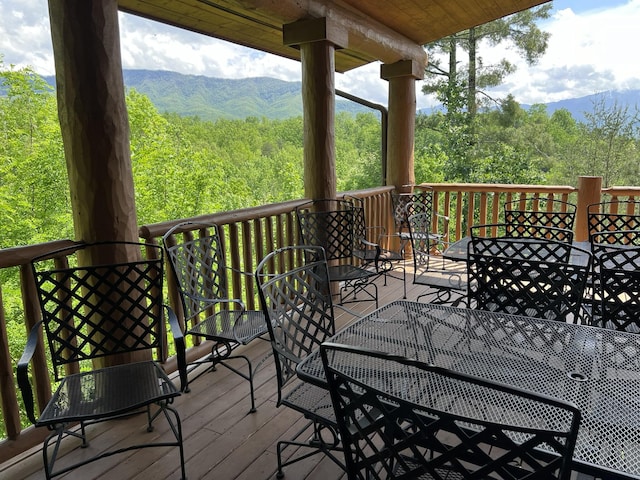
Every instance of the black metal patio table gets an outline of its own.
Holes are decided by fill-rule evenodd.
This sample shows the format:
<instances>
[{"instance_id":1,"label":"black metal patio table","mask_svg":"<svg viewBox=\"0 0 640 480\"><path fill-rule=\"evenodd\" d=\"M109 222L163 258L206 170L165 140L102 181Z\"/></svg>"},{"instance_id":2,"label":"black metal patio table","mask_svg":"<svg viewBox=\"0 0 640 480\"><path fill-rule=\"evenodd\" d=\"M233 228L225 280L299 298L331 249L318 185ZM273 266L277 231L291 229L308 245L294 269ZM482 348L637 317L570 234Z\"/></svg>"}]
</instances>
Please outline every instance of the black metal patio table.
<instances>
[{"instance_id":1,"label":"black metal patio table","mask_svg":"<svg viewBox=\"0 0 640 480\"><path fill-rule=\"evenodd\" d=\"M583 418L574 454L574 470L593 475L610 473L621 479L640 479L640 335L593 327L483 311L397 300L354 322L335 335L330 341L393 353L461 372L509 384L572 402L580 408ZM304 380L322 386L326 386L320 355L316 351L298 366L298 376Z\"/></svg>"}]
</instances>

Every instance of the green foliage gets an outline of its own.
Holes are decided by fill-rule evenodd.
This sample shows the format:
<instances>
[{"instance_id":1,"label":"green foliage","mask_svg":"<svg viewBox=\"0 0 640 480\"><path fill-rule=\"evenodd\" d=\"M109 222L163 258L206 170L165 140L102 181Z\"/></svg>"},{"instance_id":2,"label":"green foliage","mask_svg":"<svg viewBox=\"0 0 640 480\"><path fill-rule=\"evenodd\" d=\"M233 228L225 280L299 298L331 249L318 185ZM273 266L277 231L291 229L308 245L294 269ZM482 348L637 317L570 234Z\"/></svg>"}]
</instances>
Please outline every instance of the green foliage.
<instances>
[{"instance_id":1,"label":"green foliage","mask_svg":"<svg viewBox=\"0 0 640 480\"><path fill-rule=\"evenodd\" d=\"M65 169L65 163L55 99L49 86L37 75L27 68L17 70L11 67L6 70L0 58L0 82L6 94L0 97L0 120L2 140L0 144L0 247L30 244L48 240L53 231L58 235L69 236L72 232L69 202L68 184Z\"/></svg>"}]
</instances>

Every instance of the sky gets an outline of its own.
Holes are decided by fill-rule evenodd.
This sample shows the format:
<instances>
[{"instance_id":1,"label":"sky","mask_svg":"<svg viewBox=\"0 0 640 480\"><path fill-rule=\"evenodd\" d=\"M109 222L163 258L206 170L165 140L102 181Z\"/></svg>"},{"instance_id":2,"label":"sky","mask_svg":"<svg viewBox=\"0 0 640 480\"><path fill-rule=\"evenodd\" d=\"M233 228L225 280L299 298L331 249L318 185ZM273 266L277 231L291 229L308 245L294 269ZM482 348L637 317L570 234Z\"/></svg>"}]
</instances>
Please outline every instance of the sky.
<instances>
[{"instance_id":1,"label":"sky","mask_svg":"<svg viewBox=\"0 0 640 480\"><path fill-rule=\"evenodd\" d=\"M518 66L516 72L508 77L503 85L492 92L494 96L503 97L510 93L522 104L545 103L588 95L609 90L640 89L640 64L633 53L640 23L640 0L554 0L551 18L538 24L541 29L551 34L546 53L535 66L529 66L505 45L481 47L479 53L485 63L492 63L506 57ZM123 68L160 70L222 78L271 77L289 81L301 81L301 67L299 62L250 49L127 14L120 13L120 30ZM47 0L0 0L0 52L5 66L28 67L43 75L54 75L54 64L48 16ZM380 79L380 63L374 63L343 74L336 73L336 87L375 103L387 105L388 82ZM435 100L421 93L418 80L417 107L421 108L434 105Z\"/></svg>"}]
</instances>

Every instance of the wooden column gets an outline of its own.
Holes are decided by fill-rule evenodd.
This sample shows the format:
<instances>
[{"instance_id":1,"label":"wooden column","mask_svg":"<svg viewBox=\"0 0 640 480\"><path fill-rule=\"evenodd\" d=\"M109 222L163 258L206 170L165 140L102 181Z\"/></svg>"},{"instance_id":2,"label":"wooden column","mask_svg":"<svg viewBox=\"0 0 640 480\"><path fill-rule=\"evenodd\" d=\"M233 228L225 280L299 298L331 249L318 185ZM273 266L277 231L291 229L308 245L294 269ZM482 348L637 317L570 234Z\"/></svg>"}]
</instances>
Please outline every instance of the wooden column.
<instances>
[{"instance_id":1,"label":"wooden column","mask_svg":"<svg viewBox=\"0 0 640 480\"><path fill-rule=\"evenodd\" d=\"M138 232L129 141L129 127L125 96L120 50L117 0L48 0L56 71L58 110L69 180L71 202L76 240L88 242L117 240L122 241L138 241ZM84 249L80 260L83 264L113 263L137 259L140 255L139 249L134 248ZM144 352L137 354L120 354L96 360L97 367L147 359L150 355ZM112 318L114 323L128 321L126 315L122 318Z\"/></svg>"},{"instance_id":2,"label":"wooden column","mask_svg":"<svg viewBox=\"0 0 640 480\"><path fill-rule=\"evenodd\" d=\"M336 181L335 137L335 81L334 77L335 65L334 54L335 46L346 45L346 32L336 27L324 18L305 20L285 25L283 31L285 44L299 48L301 52L302 76L302 90L304 129L304 178L305 196L312 199L335 198L337 192Z\"/></svg>"},{"instance_id":3,"label":"wooden column","mask_svg":"<svg viewBox=\"0 0 640 480\"><path fill-rule=\"evenodd\" d=\"M412 60L404 60L391 64L381 64L381 77L389 82L388 128L386 185L395 185L398 190L406 190L401 186L415 183L414 164L414 148L416 105L416 93L415 80L423 78L424 68L423 64Z\"/></svg>"},{"instance_id":4,"label":"wooden column","mask_svg":"<svg viewBox=\"0 0 640 480\"><path fill-rule=\"evenodd\" d=\"M89 242L104 240L138 240L132 170L129 143L129 127L125 99L120 50L117 0L48 0L56 71L58 108L70 186L71 201L76 239Z\"/></svg>"},{"instance_id":5,"label":"wooden column","mask_svg":"<svg viewBox=\"0 0 640 480\"><path fill-rule=\"evenodd\" d=\"M588 205L601 202L602 177L596 176L580 176L578 179L578 195L576 213L575 230L574 241L588 241L588 222L587 211Z\"/></svg>"}]
</instances>

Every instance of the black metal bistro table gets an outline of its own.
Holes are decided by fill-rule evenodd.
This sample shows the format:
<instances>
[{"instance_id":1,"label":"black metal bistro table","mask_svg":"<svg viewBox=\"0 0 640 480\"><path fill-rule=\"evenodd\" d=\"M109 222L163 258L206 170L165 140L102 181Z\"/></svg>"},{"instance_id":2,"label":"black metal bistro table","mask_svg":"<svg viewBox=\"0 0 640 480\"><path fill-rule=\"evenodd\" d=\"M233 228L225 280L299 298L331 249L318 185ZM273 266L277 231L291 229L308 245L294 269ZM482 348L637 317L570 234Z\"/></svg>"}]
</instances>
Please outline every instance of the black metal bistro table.
<instances>
[{"instance_id":1,"label":"black metal bistro table","mask_svg":"<svg viewBox=\"0 0 640 480\"><path fill-rule=\"evenodd\" d=\"M574 454L573 470L593 475L610 473L621 479L640 479L640 335L593 327L483 311L397 300L354 322L335 335L330 341L373 349L404 356L461 372L505 383L572 402L580 408L583 418ZM298 366L298 375L302 380L327 387L320 356L316 351Z\"/></svg>"}]
</instances>

